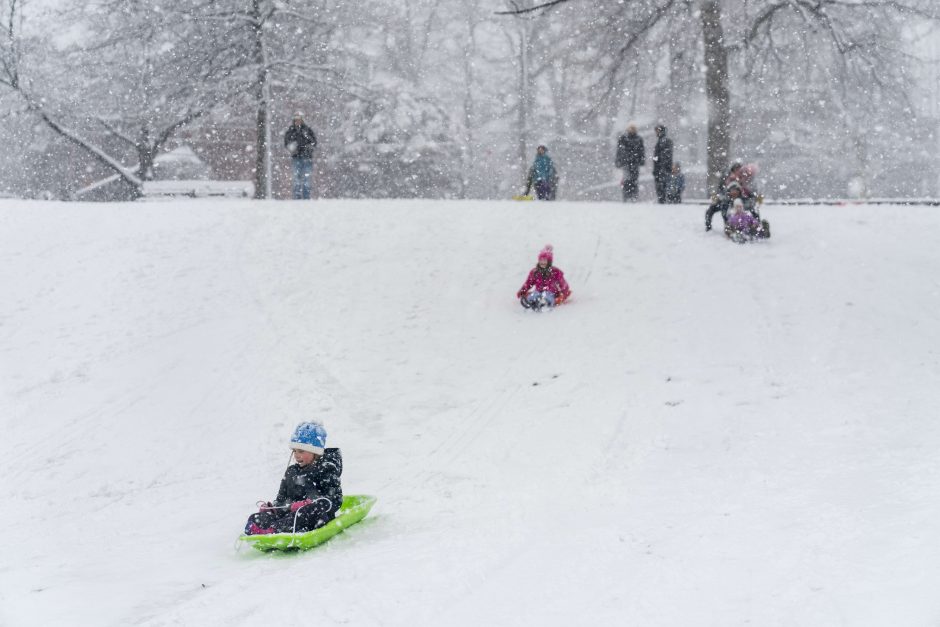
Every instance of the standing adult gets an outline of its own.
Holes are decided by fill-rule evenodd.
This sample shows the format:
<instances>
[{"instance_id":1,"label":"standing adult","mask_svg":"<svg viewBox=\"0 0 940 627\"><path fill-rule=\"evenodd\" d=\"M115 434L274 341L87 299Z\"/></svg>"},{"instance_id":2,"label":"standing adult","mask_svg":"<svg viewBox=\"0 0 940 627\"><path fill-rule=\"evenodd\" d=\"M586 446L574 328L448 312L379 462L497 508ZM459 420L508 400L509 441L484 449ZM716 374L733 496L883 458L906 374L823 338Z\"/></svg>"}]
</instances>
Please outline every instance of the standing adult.
<instances>
[{"instance_id":1,"label":"standing adult","mask_svg":"<svg viewBox=\"0 0 940 627\"><path fill-rule=\"evenodd\" d=\"M312 129L304 122L303 113L298 110L294 115L292 124L285 133L284 144L290 153L292 160L293 178L292 195L293 199L309 199L313 165L313 153L317 143L317 139Z\"/></svg>"},{"instance_id":2,"label":"standing adult","mask_svg":"<svg viewBox=\"0 0 940 627\"><path fill-rule=\"evenodd\" d=\"M645 164L645 149L642 138L637 133L636 125L630 124L627 128L627 132L619 137L615 162L616 167L623 169L624 175L621 183L622 189L622 198L624 202L636 202L638 194L638 185L639 167Z\"/></svg>"},{"instance_id":3,"label":"standing adult","mask_svg":"<svg viewBox=\"0 0 940 627\"><path fill-rule=\"evenodd\" d=\"M672 174L673 158L673 143L671 138L667 137L667 128L660 124L655 127L655 132L658 138L654 149L653 164L653 174L656 190L658 203L665 203L667 187L669 181Z\"/></svg>"}]
</instances>

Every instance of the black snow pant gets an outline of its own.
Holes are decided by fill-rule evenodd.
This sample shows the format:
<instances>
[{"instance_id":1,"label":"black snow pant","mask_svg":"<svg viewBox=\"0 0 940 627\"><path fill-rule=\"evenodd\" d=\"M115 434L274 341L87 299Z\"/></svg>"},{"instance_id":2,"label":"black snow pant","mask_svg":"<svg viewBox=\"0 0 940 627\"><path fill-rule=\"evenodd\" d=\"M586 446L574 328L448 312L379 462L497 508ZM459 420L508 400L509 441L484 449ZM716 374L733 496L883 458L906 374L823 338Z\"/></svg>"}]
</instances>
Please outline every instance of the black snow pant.
<instances>
[{"instance_id":1,"label":"black snow pant","mask_svg":"<svg viewBox=\"0 0 940 627\"><path fill-rule=\"evenodd\" d=\"M710 229L714 214L720 212L724 222L727 222L727 213L730 207L730 203L722 201L718 201L709 206L705 214L705 220L706 230Z\"/></svg>"},{"instance_id":2,"label":"black snow pant","mask_svg":"<svg viewBox=\"0 0 940 627\"><path fill-rule=\"evenodd\" d=\"M555 200L555 188L551 181L540 180L535 181L536 198L540 200Z\"/></svg>"},{"instance_id":3,"label":"black snow pant","mask_svg":"<svg viewBox=\"0 0 940 627\"><path fill-rule=\"evenodd\" d=\"M663 204L667 202L666 197L666 190L670 174L666 173L667 174L655 174L654 176L657 199L657 203Z\"/></svg>"},{"instance_id":4,"label":"black snow pant","mask_svg":"<svg viewBox=\"0 0 940 627\"><path fill-rule=\"evenodd\" d=\"M622 183L622 198L624 202L635 202L638 197L638 186L639 166L629 166L624 169L624 177Z\"/></svg>"},{"instance_id":5,"label":"black snow pant","mask_svg":"<svg viewBox=\"0 0 940 627\"><path fill-rule=\"evenodd\" d=\"M325 498L318 498L311 503L300 508L293 514L288 508L251 514L245 528L248 533L252 523L263 529L273 528L278 533L304 532L313 530L321 527L334 518L340 506L334 506L330 500Z\"/></svg>"}]
</instances>

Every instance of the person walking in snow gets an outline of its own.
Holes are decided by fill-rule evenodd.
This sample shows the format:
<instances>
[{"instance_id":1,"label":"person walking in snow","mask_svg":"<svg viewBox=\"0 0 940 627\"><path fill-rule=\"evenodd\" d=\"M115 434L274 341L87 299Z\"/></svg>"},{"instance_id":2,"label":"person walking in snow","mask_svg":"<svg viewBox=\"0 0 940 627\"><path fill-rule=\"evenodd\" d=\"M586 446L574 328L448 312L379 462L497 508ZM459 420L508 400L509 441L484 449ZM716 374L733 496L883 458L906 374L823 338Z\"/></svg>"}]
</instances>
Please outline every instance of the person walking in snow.
<instances>
[{"instance_id":1,"label":"person walking in snow","mask_svg":"<svg viewBox=\"0 0 940 627\"><path fill-rule=\"evenodd\" d=\"M667 128L660 124L655 127L655 132L658 139L654 148L653 163L653 173L658 203L662 204L666 202L666 188L672 172L673 158L673 142L671 138L667 137Z\"/></svg>"},{"instance_id":2,"label":"person walking in snow","mask_svg":"<svg viewBox=\"0 0 940 627\"><path fill-rule=\"evenodd\" d=\"M552 159L547 154L548 150L546 146L540 144L537 148L537 154L533 163L528 172L525 195L528 195L533 187L539 200L555 200L556 195L558 175Z\"/></svg>"},{"instance_id":3,"label":"person walking in snow","mask_svg":"<svg viewBox=\"0 0 940 627\"><path fill-rule=\"evenodd\" d=\"M259 512L251 515L245 526L245 535L305 532L321 527L334 518L342 504L343 496L340 481L342 470L342 460L340 450L336 448L325 448L327 434L322 424L315 422L303 422L296 427L289 444L295 463L287 467L274 502L259 502Z\"/></svg>"},{"instance_id":4,"label":"person walking in snow","mask_svg":"<svg viewBox=\"0 0 940 627\"><path fill-rule=\"evenodd\" d=\"M309 199L313 166L313 153L317 143L317 139L312 129L304 122L303 113L299 111L294 114L292 123L286 132L284 138L284 144L291 156L293 175L292 195L293 199Z\"/></svg>"},{"instance_id":5,"label":"person walking in snow","mask_svg":"<svg viewBox=\"0 0 940 627\"><path fill-rule=\"evenodd\" d=\"M636 202L638 195L638 179L640 166L645 165L645 149L642 138L638 135L636 125L630 124L627 128L627 132L619 137L615 161L615 166L623 170L624 174L621 182L622 192L622 201L627 202Z\"/></svg>"},{"instance_id":6,"label":"person walking in snow","mask_svg":"<svg viewBox=\"0 0 940 627\"><path fill-rule=\"evenodd\" d=\"M571 296L571 290L561 270L553 266L553 249L552 245L546 245L539 253L536 266L530 271L524 285L517 291L516 295L524 308L539 310L545 307L551 308L564 302Z\"/></svg>"}]
</instances>

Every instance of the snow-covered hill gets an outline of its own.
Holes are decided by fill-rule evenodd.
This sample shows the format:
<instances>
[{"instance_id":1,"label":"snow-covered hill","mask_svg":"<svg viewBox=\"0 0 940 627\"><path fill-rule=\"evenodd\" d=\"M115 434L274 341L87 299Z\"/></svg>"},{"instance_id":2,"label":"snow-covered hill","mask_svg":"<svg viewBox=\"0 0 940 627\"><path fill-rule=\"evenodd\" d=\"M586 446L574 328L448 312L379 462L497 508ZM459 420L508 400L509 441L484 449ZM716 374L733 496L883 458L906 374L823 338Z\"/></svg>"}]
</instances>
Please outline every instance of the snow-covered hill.
<instances>
[{"instance_id":1,"label":"snow-covered hill","mask_svg":"<svg viewBox=\"0 0 940 627\"><path fill-rule=\"evenodd\" d=\"M0 201L0 504L0 626L226 625L319 624L380 625L872 625L940 624L940 425L937 409L940 362L940 214L934 207L768 207L773 240L740 247L702 229L701 208L611 204L409 201L276 203L190 201L158 204L87 205ZM236 551L234 541L257 499L272 497L288 457L286 441L295 422L322 419L346 459L345 490L379 497L370 519L316 551L287 557ZM543 315L523 311L512 297L547 241L574 289L574 303Z\"/></svg>"}]
</instances>

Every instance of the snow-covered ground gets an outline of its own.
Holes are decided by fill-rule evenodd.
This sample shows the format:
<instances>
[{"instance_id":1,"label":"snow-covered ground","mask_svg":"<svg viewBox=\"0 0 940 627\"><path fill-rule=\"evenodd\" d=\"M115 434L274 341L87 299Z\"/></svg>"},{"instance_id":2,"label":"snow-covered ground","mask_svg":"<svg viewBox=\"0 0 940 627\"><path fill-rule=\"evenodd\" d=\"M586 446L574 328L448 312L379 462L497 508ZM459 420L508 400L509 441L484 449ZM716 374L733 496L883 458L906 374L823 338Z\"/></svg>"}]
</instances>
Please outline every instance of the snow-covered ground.
<instances>
[{"instance_id":1,"label":"snow-covered ground","mask_svg":"<svg viewBox=\"0 0 940 627\"><path fill-rule=\"evenodd\" d=\"M940 376L940 214L935 207L767 207L773 240L740 247L702 229L702 208L615 204L403 201L215 202L101 205L1 201L0 206L0 503L0 626L123 626L312 624L386 625L909 626L940 625ZM286 441L295 422L320 418L345 456L345 492L377 494L379 501L367 521L312 552L288 556L236 550L235 540L256 500L272 497L288 457ZM548 314L524 312L512 296L547 241L574 288L574 302Z\"/></svg>"}]
</instances>

